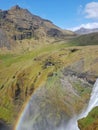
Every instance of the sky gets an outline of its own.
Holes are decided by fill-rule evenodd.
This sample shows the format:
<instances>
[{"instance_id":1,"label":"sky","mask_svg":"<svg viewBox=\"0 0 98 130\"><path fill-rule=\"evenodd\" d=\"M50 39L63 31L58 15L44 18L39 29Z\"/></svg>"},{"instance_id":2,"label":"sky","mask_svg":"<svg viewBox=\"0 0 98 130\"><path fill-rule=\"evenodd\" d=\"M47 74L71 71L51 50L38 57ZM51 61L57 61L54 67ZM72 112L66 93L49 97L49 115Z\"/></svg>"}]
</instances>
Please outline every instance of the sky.
<instances>
[{"instance_id":1,"label":"sky","mask_svg":"<svg viewBox=\"0 0 98 130\"><path fill-rule=\"evenodd\" d=\"M90 28L98 28L98 0L93 0L95 1L89 0L0 0L0 9L5 10L7 10L11 8L12 6L19 5L20 7L28 9L31 13L39 16L46 19L50 20L56 25L62 28L63 29L77 30L78 29L81 27Z\"/></svg>"}]
</instances>

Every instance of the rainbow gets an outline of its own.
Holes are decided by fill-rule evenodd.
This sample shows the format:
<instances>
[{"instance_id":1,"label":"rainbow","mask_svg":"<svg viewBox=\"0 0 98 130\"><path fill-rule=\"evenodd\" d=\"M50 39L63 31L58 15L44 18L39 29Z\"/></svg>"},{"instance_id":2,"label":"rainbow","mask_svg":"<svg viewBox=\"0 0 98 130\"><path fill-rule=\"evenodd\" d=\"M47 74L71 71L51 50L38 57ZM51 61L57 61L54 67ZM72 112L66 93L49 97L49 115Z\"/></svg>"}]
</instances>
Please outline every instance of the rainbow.
<instances>
[{"instance_id":1,"label":"rainbow","mask_svg":"<svg viewBox=\"0 0 98 130\"><path fill-rule=\"evenodd\" d=\"M33 96L36 91L34 91L31 96L29 96L26 102L27 103L23 103L25 104L23 105L21 110L18 115L18 117L14 125L14 126L13 130L21 130L20 127L24 118L24 116L30 105L31 100L32 102ZM39 88L35 89L37 90L41 89Z\"/></svg>"},{"instance_id":2,"label":"rainbow","mask_svg":"<svg viewBox=\"0 0 98 130\"><path fill-rule=\"evenodd\" d=\"M20 127L19 129L21 122L22 124L22 122L24 115L24 114L27 110L29 106L30 97L23 106L20 112L19 113L19 114L14 126L14 130L20 130Z\"/></svg>"}]
</instances>

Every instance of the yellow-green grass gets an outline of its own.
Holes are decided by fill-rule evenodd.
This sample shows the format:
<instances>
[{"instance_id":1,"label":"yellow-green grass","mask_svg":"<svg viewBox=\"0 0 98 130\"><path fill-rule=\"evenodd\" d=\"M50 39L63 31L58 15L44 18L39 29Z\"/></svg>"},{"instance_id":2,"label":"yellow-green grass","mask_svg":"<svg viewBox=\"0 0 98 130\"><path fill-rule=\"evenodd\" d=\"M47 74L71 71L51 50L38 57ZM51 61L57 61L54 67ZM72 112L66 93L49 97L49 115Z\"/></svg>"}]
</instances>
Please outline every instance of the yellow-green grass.
<instances>
[{"instance_id":1,"label":"yellow-green grass","mask_svg":"<svg viewBox=\"0 0 98 130\"><path fill-rule=\"evenodd\" d=\"M87 117L80 120L79 121L79 126L81 130L97 130L98 128L98 107L95 107L88 115Z\"/></svg>"},{"instance_id":2,"label":"yellow-green grass","mask_svg":"<svg viewBox=\"0 0 98 130\"><path fill-rule=\"evenodd\" d=\"M34 91L36 88L42 86L46 81L48 76L52 73L62 69L65 67L72 65L74 62L78 62L82 57L84 60L84 67L83 72L91 70L98 74L98 70L97 68L98 62L94 62L98 57L98 46L78 47L71 47L63 43L59 43L61 44L56 44L40 45L35 47L32 51L21 53L14 53L0 54L0 98L1 96L0 105L1 103L0 109L3 109L0 112L0 117L8 122L12 122L12 120L14 121L17 115L22 106L29 97ZM18 88L18 85L21 91L18 96L17 100L15 96L15 92ZM48 62L48 58L52 65L47 65L45 64ZM5 111L5 109L7 109L6 114L2 115L2 111ZM74 49L75 48L78 50L74 52L70 50ZM8 116L11 112L13 116L10 117ZM17 107L19 107L17 111L16 113L16 110Z\"/></svg>"}]
</instances>

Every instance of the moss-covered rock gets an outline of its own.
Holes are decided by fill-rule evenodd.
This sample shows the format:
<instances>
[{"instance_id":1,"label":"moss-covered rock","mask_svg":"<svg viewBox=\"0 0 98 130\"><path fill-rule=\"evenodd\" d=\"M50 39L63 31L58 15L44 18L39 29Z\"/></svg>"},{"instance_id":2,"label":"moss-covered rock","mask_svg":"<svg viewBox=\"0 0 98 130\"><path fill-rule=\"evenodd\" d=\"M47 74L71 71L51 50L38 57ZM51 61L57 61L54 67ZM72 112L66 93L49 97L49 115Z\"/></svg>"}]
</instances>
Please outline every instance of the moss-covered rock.
<instances>
[{"instance_id":1,"label":"moss-covered rock","mask_svg":"<svg viewBox=\"0 0 98 130\"><path fill-rule=\"evenodd\" d=\"M78 122L80 130L97 130L98 128L98 107L95 107L88 115L87 117L80 120Z\"/></svg>"}]
</instances>

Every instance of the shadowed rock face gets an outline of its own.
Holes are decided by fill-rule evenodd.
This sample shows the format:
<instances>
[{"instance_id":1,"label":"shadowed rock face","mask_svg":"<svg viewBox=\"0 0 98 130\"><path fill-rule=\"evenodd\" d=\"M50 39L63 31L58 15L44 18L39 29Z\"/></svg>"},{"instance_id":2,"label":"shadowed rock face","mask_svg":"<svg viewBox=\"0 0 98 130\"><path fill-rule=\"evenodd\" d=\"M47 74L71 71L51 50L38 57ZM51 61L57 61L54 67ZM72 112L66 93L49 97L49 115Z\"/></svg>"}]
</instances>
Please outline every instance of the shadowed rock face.
<instances>
[{"instance_id":1,"label":"shadowed rock face","mask_svg":"<svg viewBox=\"0 0 98 130\"><path fill-rule=\"evenodd\" d=\"M9 125L8 127L5 122L0 120L0 130L12 130Z\"/></svg>"},{"instance_id":2,"label":"shadowed rock face","mask_svg":"<svg viewBox=\"0 0 98 130\"><path fill-rule=\"evenodd\" d=\"M89 71L84 72L84 61L82 58L80 61L76 62L64 69L63 73L66 77L67 75L74 76L78 76L76 77L81 78L85 80L91 84L94 85L95 82L98 77L94 72L89 70Z\"/></svg>"},{"instance_id":3,"label":"shadowed rock face","mask_svg":"<svg viewBox=\"0 0 98 130\"><path fill-rule=\"evenodd\" d=\"M2 29L0 29L0 47L5 47L10 48L10 45L8 41L8 38L4 30Z\"/></svg>"},{"instance_id":4,"label":"shadowed rock face","mask_svg":"<svg viewBox=\"0 0 98 130\"><path fill-rule=\"evenodd\" d=\"M51 37L64 37L64 34L60 31L54 28L51 28L48 32L47 30L47 34Z\"/></svg>"}]
</instances>

